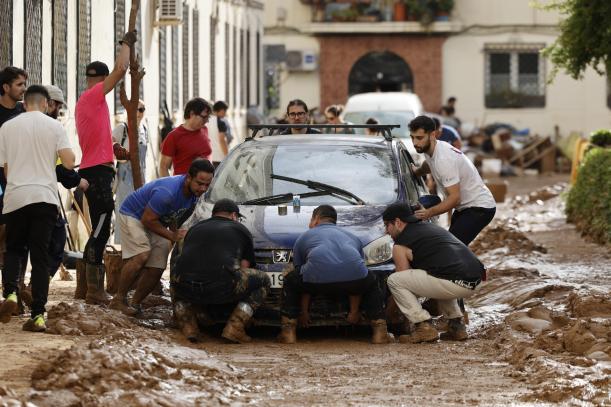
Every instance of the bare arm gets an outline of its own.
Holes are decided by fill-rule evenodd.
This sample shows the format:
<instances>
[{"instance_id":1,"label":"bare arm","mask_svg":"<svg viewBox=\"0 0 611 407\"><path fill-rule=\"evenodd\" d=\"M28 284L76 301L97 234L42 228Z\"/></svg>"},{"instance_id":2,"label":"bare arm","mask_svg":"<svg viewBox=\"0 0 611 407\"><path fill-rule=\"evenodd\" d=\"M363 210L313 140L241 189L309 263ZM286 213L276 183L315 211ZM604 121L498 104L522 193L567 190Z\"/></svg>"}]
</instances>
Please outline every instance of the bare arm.
<instances>
[{"instance_id":1,"label":"bare arm","mask_svg":"<svg viewBox=\"0 0 611 407\"><path fill-rule=\"evenodd\" d=\"M412 251L408 247L395 244L393 247L393 261L395 265L395 271L399 272L411 269L410 262L413 258Z\"/></svg>"},{"instance_id":2,"label":"bare arm","mask_svg":"<svg viewBox=\"0 0 611 407\"><path fill-rule=\"evenodd\" d=\"M421 209L417 210L414 214L417 218L422 219L427 219L434 216L447 212L456 207L460 202L460 183L447 187L446 186L447 197L441 202L439 204L427 209Z\"/></svg>"},{"instance_id":3,"label":"bare arm","mask_svg":"<svg viewBox=\"0 0 611 407\"><path fill-rule=\"evenodd\" d=\"M219 132L218 135L218 139L220 147L223 153L224 158L228 153L228 146L226 140L225 133L223 132Z\"/></svg>"},{"instance_id":4,"label":"bare arm","mask_svg":"<svg viewBox=\"0 0 611 407\"><path fill-rule=\"evenodd\" d=\"M452 142L452 145L456 148L460 150L462 149L462 143L461 139L458 138Z\"/></svg>"},{"instance_id":5,"label":"bare arm","mask_svg":"<svg viewBox=\"0 0 611 407\"><path fill-rule=\"evenodd\" d=\"M147 206L140 220L143 225L150 231L167 239L174 242L178 241L184 237L187 231L183 229L179 229L173 232L164 227L159 220L159 215L156 214L151 208Z\"/></svg>"},{"instance_id":6,"label":"bare arm","mask_svg":"<svg viewBox=\"0 0 611 407\"><path fill-rule=\"evenodd\" d=\"M171 167L172 163L172 157L171 157L161 154L160 164L159 171L161 177L166 177L170 175L169 172L169 168Z\"/></svg>"},{"instance_id":7,"label":"bare arm","mask_svg":"<svg viewBox=\"0 0 611 407\"><path fill-rule=\"evenodd\" d=\"M430 173L430 168L427 162L426 161L419 167L421 168L417 168L413 165L412 164L412 169L414 173L414 175L418 177L423 176Z\"/></svg>"},{"instance_id":8,"label":"bare arm","mask_svg":"<svg viewBox=\"0 0 611 407\"><path fill-rule=\"evenodd\" d=\"M62 149L58 150L58 155L60 159L63 166L69 170L73 169L75 165L75 155L72 149L70 148L64 148L66 149Z\"/></svg>"},{"instance_id":9,"label":"bare arm","mask_svg":"<svg viewBox=\"0 0 611 407\"><path fill-rule=\"evenodd\" d=\"M115 65L112 71L104 80L103 90L105 94L106 94L113 90L117 84L125 75L127 71L129 65L130 47L124 42L116 59Z\"/></svg>"}]
</instances>

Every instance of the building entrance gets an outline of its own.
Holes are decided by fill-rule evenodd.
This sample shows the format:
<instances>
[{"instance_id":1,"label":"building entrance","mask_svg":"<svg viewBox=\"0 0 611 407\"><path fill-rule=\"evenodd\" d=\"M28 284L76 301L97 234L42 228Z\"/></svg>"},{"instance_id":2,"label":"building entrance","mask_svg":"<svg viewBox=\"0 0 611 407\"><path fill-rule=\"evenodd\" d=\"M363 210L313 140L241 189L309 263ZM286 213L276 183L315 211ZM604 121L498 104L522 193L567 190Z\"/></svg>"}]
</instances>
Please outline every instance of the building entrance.
<instances>
[{"instance_id":1,"label":"building entrance","mask_svg":"<svg viewBox=\"0 0 611 407\"><path fill-rule=\"evenodd\" d=\"M399 56L393 52L385 51L380 52L376 51L366 54L357 60L350 71L349 78L349 95L368 92L382 92L413 91L413 77L412 72L408 64Z\"/></svg>"}]
</instances>

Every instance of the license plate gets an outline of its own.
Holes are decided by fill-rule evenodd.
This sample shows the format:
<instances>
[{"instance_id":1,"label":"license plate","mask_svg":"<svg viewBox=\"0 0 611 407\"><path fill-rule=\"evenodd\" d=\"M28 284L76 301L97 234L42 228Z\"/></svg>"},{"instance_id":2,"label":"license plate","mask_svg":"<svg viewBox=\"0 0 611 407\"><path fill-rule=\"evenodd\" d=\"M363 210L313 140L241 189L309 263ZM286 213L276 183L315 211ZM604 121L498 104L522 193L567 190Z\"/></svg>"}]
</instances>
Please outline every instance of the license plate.
<instances>
[{"instance_id":1,"label":"license plate","mask_svg":"<svg viewBox=\"0 0 611 407\"><path fill-rule=\"evenodd\" d=\"M271 280L271 288L282 288L283 278L284 277L282 272L269 272L267 273Z\"/></svg>"}]
</instances>

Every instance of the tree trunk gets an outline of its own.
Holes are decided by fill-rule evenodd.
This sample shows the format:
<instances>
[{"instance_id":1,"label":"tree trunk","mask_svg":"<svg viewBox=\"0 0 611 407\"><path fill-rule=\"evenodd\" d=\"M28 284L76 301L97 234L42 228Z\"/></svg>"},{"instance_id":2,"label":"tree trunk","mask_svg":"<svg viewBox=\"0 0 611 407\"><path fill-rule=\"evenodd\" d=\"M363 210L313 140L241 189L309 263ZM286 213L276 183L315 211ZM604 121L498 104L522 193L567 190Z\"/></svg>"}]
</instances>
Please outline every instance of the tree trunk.
<instances>
[{"instance_id":1,"label":"tree trunk","mask_svg":"<svg viewBox=\"0 0 611 407\"><path fill-rule=\"evenodd\" d=\"M145 73L143 68L141 71L137 58L135 45L130 48L130 66L129 71L131 78L131 82L130 99L127 98L124 81L120 85L120 100L126 111L127 115L128 134L130 157L134 189L137 189L143 185L143 181L140 163L139 150L138 145L139 141L137 121L137 110L139 102L139 90L142 79ZM136 19L140 4L140 0L133 0L131 6L128 31L135 31Z\"/></svg>"}]
</instances>

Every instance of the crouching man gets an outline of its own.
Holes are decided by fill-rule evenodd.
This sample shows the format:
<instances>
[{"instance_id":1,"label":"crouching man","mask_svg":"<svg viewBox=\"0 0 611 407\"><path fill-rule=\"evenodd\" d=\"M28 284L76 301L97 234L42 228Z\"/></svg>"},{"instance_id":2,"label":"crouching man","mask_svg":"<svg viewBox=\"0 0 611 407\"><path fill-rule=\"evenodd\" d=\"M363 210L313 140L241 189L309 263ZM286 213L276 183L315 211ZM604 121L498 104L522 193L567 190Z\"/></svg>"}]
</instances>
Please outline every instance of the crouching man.
<instances>
[{"instance_id":1,"label":"crouching man","mask_svg":"<svg viewBox=\"0 0 611 407\"><path fill-rule=\"evenodd\" d=\"M337 214L335 209L328 205L321 205L314 210L309 225L310 229L300 236L295 243L293 253L293 262L295 269L284 276L281 306L281 323L282 329L278 339L281 343L295 343L297 318L302 313L300 320L307 325L308 319L307 300L300 306L302 295L317 294L351 297L351 305L354 306L354 298L361 295L362 307L373 328L372 344L388 343L390 339L384 317L382 293L375 276L369 272L365 264L362 244L358 238L349 232L336 226ZM349 322L355 322L351 317ZM350 314L354 315L354 308Z\"/></svg>"},{"instance_id":2,"label":"crouching man","mask_svg":"<svg viewBox=\"0 0 611 407\"><path fill-rule=\"evenodd\" d=\"M437 300L440 310L448 320L448 330L441 335L441 339L454 340L467 340L466 326L462 323L462 313L458 305L457 299L470 297L485 275L485 268L473 253L451 233L434 224L421 221L415 217L409 205L404 203L394 203L387 207L382 215L386 231L395 241L393 256L396 272L389 276L387 283L393 297L401 311L416 327L412 334L400 336L400 341L413 343L437 341L438 333L431 323L431 316L420 304L417 297L425 297Z\"/></svg>"},{"instance_id":3,"label":"crouching man","mask_svg":"<svg viewBox=\"0 0 611 407\"><path fill-rule=\"evenodd\" d=\"M245 331L245 326L256 310L264 301L270 290L271 282L266 273L252 268L255 264L254 248L252 235L245 226L238 222L240 215L238 206L231 199L221 199L214 204L211 218L201 221L190 228L185 237L181 255L172 270L171 281L171 288L175 319L184 335L192 342L198 341L199 332L194 307L204 308L208 305L237 303L222 332L222 337L233 343L242 343L252 341Z\"/></svg>"},{"instance_id":4,"label":"crouching man","mask_svg":"<svg viewBox=\"0 0 611 407\"><path fill-rule=\"evenodd\" d=\"M206 159L197 159L192 162L187 174L162 178L152 181L128 195L120 209L118 221L122 238L122 258L126 261L122 268L118 291L110 303L110 308L122 311L127 315L134 316L140 312L140 304L148 294L152 292L159 282L167 264L167 260L173 243L182 239L187 231L178 228L186 218L185 213L194 207L197 200L208 188L213 178L214 166ZM138 281L131 305L127 304L127 293L136 281Z\"/></svg>"}]
</instances>

